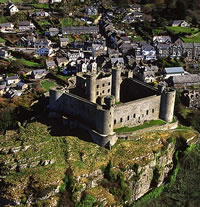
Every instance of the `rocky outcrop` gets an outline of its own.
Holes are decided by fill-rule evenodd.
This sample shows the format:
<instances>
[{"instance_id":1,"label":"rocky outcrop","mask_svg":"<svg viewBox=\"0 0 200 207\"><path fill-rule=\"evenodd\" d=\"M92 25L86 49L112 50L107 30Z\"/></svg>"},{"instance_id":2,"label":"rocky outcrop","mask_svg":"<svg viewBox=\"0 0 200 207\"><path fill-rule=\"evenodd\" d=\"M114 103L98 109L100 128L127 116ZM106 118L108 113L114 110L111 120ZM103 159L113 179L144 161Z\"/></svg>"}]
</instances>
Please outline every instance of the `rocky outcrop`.
<instances>
[{"instance_id":1,"label":"rocky outcrop","mask_svg":"<svg viewBox=\"0 0 200 207\"><path fill-rule=\"evenodd\" d=\"M198 134L191 130L185 131L178 131L156 132L142 135L130 141L119 140L115 146L110 150L98 146L92 143L82 141L75 137L51 137L47 127L38 123L33 123L24 128L20 129L19 137L15 139L11 137L12 142L7 139L2 145L0 149L0 204L4 203L16 205L24 204L28 206L42 203L48 206L61 206L65 203L75 203L82 202L86 194L95 197L95 205L112 206L119 206L120 204L131 203L137 200L154 188L163 184L174 166L173 160L177 147L176 140L183 140L179 143L183 143L187 146L197 140Z\"/></svg>"}]
</instances>

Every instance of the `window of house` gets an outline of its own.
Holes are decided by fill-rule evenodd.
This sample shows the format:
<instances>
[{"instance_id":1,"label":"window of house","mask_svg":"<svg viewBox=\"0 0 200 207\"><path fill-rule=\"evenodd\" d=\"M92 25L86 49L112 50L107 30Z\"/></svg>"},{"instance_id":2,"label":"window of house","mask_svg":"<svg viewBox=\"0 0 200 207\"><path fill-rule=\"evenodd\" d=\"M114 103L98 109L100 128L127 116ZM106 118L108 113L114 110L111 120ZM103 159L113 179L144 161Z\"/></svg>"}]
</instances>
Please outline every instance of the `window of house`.
<instances>
[{"instance_id":1,"label":"window of house","mask_svg":"<svg viewBox=\"0 0 200 207\"><path fill-rule=\"evenodd\" d=\"M152 109L152 113L154 113L154 109Z\"/></svg>"},{"instance_id":2,"label":"window of house","mask_svg":"<svg viewBox=\"0 0 200 207\"><path fill-rule=\"evenodd\" d=\"M120 122L123 122L123 118L120 118Z\"/></svg>"}]
</instances>

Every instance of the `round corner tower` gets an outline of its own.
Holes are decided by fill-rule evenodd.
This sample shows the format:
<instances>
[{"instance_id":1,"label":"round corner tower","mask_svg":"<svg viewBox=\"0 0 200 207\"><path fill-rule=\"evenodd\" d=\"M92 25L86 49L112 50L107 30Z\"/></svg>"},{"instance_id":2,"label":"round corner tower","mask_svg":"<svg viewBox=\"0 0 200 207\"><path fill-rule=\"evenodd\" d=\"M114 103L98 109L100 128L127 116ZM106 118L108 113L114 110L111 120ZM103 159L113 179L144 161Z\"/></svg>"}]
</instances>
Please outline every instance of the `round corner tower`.
<instances>
[{"instance_id":1,"label":"round corner tower","mask_svg":"<svg viewBox=\"0 0 200 207\"><path fill-rule=\"evenodd\" d=\"M112 69L112 88L111 93L114 97L115 95L115 100L116 102L120 102L120 92L121 76L121 67L118 63L117 67L113 68Z\"/></svg>"},{"instance_id":2,"label":"round corner tower","mask_svg":"<svg viewBox=\"0 0 200 207\"><path fill-rule=\"evenodd\" d=\"M96 103L96 74L94 73L90 73L92 74L88 74L86 80L86 91L87 99L92 102L95 103Z\"/></svg>"},{"instance_id":3,"label":"round corner tower","mask_svg":"<svg viewBox=\"0 0 200 207\"><path fill-rule=\"evenodd\" d=\"M166 91L165 89L163 92L162 90L161 97L160 114L160 118L165 121L167 122L171 122L173 121L174 111L175 101L176 91L174 90Z\"/></svg>"},{"instance_id":4,"label":"round corner tower","mask_svg":"<svg viewBox=\"0 0 200 207\"><path fill-rule=\"evenodd\" d=\"M59 108L58 103L59 98L62 96L63 92L61 89L55 88L51 88L49 91L50 96L49 101L49 105L50 109L55 110Z\"/></svg>"}]
</instances>

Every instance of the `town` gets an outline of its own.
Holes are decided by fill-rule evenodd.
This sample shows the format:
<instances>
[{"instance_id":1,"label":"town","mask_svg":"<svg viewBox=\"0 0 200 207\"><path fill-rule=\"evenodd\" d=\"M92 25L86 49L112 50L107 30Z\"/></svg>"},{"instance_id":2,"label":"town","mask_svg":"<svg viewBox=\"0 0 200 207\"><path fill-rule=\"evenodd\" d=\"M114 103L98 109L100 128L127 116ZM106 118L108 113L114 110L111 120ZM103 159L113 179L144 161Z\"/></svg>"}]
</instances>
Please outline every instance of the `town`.
<instances>
[{"instance_id":1,"label":"town","mask_svg":"<svg viewBox=\"0 0 200 207\"><path fill-rule=\"evenodd\" d=\"M51 117L57 113L62 113L71 118L70 126L86 128L90 128L91 135L96 143L105 146L109 141L112 146L116 141L115 132L118 128L137 126L149 121L161 119L167 122L173 122L175 99L175 90L179 92L181 102L186 106L196 109L200 107L199 93L198 89L200 81L199 68L200 46L199 30L194 23L179 19L170 21L161 28L155 26L150 36L147 28L149 24L156 24L154 19L149 17L146 7L136 4L132 4L125 8L111 5L108 9L97 3L85 4L84 0L79 2L82 8L68 13L65 4L60 0L38 0L38 2L20 2L5 1L1 2L0 31L0 96L5 99L12 100L32 93L36 88L51 100L47 106L52 112ZM73 122L80 120L79 124ZM109 117L108 112L113 115Z\"/></svg>"}]
</instances>

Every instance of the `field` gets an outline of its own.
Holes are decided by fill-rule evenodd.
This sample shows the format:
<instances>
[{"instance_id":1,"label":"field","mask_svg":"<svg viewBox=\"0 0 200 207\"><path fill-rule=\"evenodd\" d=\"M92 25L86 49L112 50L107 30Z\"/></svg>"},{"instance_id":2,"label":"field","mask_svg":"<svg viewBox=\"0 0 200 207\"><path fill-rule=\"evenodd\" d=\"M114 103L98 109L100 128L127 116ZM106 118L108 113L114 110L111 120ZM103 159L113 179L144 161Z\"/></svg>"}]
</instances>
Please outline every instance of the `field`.
<instances>
[{"instance_id":1,"label":"field","mask_svg":"<svg viewBox=\"0 0 200 207\"><path fill-rule=\"evenodd\" d=\"M200 32L196 34L191 36L192 37L181 37L185 43L191 43L195 42L196 43L200 43Z\"/></svg>"},{"instance_id":2,"label":"field","mask_svg":"<svg viewBox=\"0 0 200 207\"><path fill-rule=\"evenodd\" d=\"M30 61L24 59L20 59L20 60L25 66L29 67L38 68L42 66L38 63Z\"/></svg>"},{"instance_id":3,"label":"field","mask_svg":"<svg viewBox=\"0 0 200 207\"><path fill-rule=\"evenodd\" d=\"M5 43L5 40L4 39L0 37L0 43Z\"/></svg>"},{"instance_id":4,"label":"field","mask_svg":"<svg viewBox=\"0 0 200 207\"><path fill-rule=\"evenodd\" d=\"M189 34L194 34L198 32L200 30L196 28L182 27L177 27L167 26L166 28L167 30L176 34L182 34L180 33Z\"/></svg>"},{"instance_id":5,"label":"field","mask_svg":"<svg viewBox=\"0 0 200 207\"><path fill-rule=\"evenodd\" d=\"M48 80L43 80L45 81L41 81L41 86L47 91L49 91L50 88L54 86L56 86L56 82Z\"/></svg>"}]
</instances>

